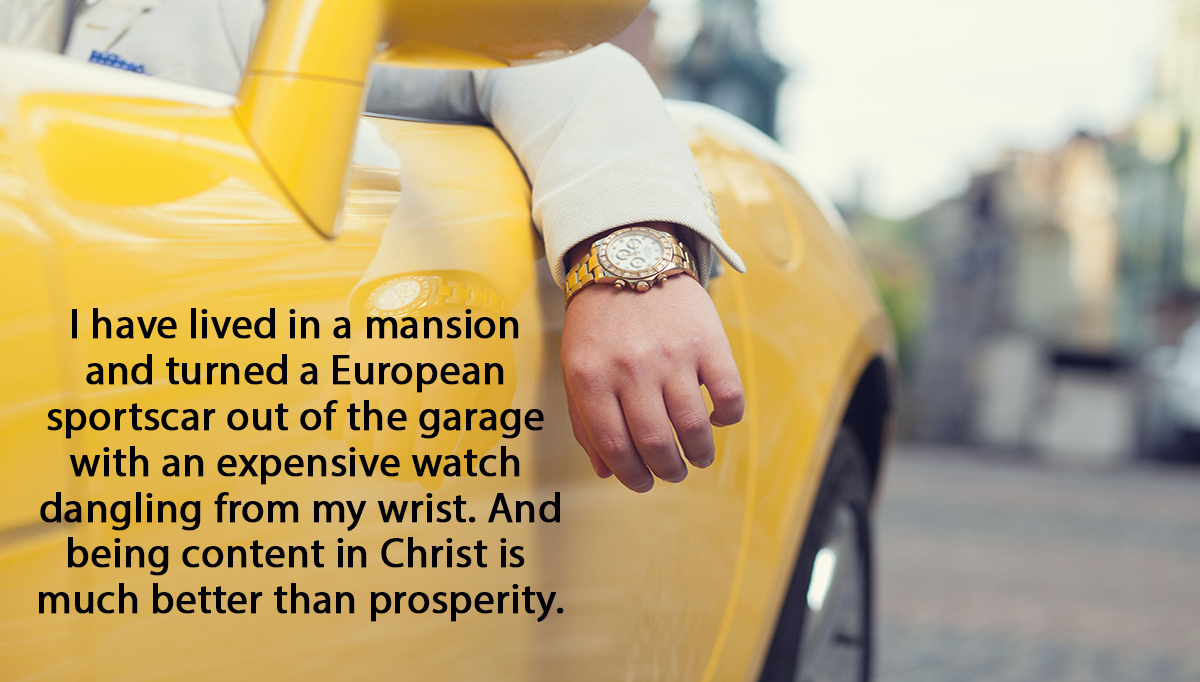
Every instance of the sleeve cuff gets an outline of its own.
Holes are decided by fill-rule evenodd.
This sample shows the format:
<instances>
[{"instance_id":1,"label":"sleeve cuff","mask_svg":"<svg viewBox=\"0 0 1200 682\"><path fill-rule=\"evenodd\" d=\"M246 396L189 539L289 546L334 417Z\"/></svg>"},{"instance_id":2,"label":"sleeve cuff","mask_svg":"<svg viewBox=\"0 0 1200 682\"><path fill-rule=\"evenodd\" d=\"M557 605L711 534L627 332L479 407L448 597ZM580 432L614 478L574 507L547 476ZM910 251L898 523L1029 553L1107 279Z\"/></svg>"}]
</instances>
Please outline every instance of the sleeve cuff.
<instances>
[{"instance_id":1,"label":"sleeve cuff","mask_svg":"<svg viewBox=\"0 0 1200 682\"><path fill-rule=\"evenodd\" d=\"M675 187L639 187L636 192L645 199L634 206L611 198L624 195L619 191L598 190L590 194L596 205L587 208L572 202L548 202L542 218L545 225L555 225L558 229L544 229L548 260L552 276L561 288L564 284L567 268L565 260L569 250L579 243L588 242L604 232L629 225L657 221L673 223L688 229L680 236L692 249L697 261L699 283L706 285L711 271L714 251L736 271L745 273L745 265L740 257L723 239L709 192L697 176L697 190L684 192Z\"/></svg>"}]
</instances>

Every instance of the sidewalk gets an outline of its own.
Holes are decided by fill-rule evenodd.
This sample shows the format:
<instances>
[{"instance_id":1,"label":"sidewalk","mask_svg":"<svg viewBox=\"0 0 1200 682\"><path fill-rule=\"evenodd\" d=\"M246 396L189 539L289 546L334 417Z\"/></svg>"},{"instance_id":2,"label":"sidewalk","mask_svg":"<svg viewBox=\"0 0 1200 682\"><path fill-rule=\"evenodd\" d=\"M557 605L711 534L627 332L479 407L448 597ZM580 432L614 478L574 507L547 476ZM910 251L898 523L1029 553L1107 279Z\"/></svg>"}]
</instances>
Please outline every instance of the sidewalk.
<instances>
[{"instance_id":1,"label":"sidewalk","mask_svg":"<svg viewBox=\"0 0 1200 682\"><path fill-rule=\"evenodd\" d=\"M1098 680L1164 682L1200 680L1200 468L1133 468L1105 472L1050 468L1028 462L1011 462L999 455L903 446L893 456L880 512L877 542L878 616L877 679L883 682Z\"/></svg>"}]
</instances>

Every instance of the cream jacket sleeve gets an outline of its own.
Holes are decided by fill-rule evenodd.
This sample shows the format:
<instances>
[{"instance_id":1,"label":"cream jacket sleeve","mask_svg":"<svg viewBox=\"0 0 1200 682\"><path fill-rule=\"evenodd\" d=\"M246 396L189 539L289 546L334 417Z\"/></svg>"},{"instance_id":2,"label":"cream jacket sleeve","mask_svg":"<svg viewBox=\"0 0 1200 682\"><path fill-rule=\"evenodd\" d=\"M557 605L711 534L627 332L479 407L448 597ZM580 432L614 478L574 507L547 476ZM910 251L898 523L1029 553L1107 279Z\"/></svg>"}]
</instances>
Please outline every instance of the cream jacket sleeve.
<instances>
[{"instance_id":1,"label":"cream jacket sleeve","mask_svg":"<svg viewBox=\"0 0 1200 682\"><path fill-rule=\"evenodd\" d=\"M636 59L613 45L603 45L566 59L530 66L473 72L417 71L380 67L375 70L368 97L368 111L384 114L454 120L487 120L504 137L524 168L532 186L534 222L543 234L550 269L561 287L565 277L564 257L571 247L609 229L643 221L667 221L690 228L703 284L711 266L710 244L734 269L745 271L741 260L722 238L712 200L688 146L668 112L654 83Z\"/></svg>"},{"instance_id":2,"label":"cream jacket sleeve","mask_svg":"<svg viewBox=\"0 0 1200 682\"><path fill-rule=\"evenodd\" d=\"M684 138L674 124L655 85L638 62L618 47L603 45L569 58L537 65L482 71L428 71L379 67L374 70L366 108L372 113L428 119L486 122L494 126L516 154L532 185L532 219L544 237L549 268L560 287L565 279L564 257L571 247L609 229L644 221L667 221L689 228L702 283L707 279L712 257L708 243L739 272L745 267L721 237L713 202ZM106 65L234 93L264 14L261 0L84 0L65 53Z\"/></svg>"}]
</instances>

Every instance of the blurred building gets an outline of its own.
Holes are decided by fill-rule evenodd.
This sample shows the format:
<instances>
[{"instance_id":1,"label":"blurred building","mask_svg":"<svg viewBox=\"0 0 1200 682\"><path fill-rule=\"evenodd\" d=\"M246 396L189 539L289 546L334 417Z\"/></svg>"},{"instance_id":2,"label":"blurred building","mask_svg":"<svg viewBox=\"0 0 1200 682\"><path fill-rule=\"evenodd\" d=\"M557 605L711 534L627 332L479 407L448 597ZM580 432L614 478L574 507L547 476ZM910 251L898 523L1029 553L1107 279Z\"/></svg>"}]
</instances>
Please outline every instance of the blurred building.
<instances>
[{"instance_id":1,"label":"blurred building","mask_svg":"<svg viewBox=\"0 0 1200 682\"><path fill-rule=\"evenodd\" d=\"M676 98L706 102L737 115L774 138L776 131L776 115L778 90L786 75L785 69L765 52L760 39L757 0L701 0L702 19L700 28L688 51L675 67L669 95Z\"/></svg>"},{"instance_id":2,"label":"blurred building","mask_svg":"<svg viewBox=\"0 0 1200 682\"><path fill-rule=\"evenodd\" d=\"M1174 343L1193 316L1191 286L1187 274L1186 213L1189 157L1187 136L1173 108L1157 102L1146 108L1134 125L1111 137L1109 158L1119 182L1118 223L1120 228L1119 277L1116 328L1118 346L1127 352L1136 353L1164 343Z\"/></svg>"},{"instance_id":3,"label":"blurred building","mask_svg":"<svg viewBox=\"0 0 1200 682\"><path fill-rule=\"evenodd\" d=\"M1189 133L1184 151L1186 194L1183 222L1184 226L1182 243L1183 273L1192 288L1200 289L1200 135L1195 134L1200 128L1200 0L1175 0L1173 31L1162 53L1158 80L1160 105L1170 115L1177 117L1182 128Z\"/></svg>"},{"instance_id":4,"label":"blurred building","mask_svg":"<svg viewBox=\"0 0 1200 682\"><path fill-rule=\"evenodd\" d=\"M933 277L929 316L916 359L912 387L914 435L925 440L992 445L1072 456L1084 454L1111 461L1133 448L1132 389L1125 367L1118 311L1124 284L1121 265L1122 231L1120 220L1121 177L1110 159L1112 145L1108 140L1081 132L1051 152L1014 151L1006 154L992 169L975 175L967 191L930 209L914 219L925 234Z\"/></svg>"},{"instance_id":5,"label":"blurred building","mask_svg":"<svg viewBox=\"0 0 1200 682\"><path fill-rule=\"evenodd\" d=\"M925 235L932 278L929 308L931 312L923 332L915 365L911 398L914 435L921 440L962 443L973 440L973 417L978 389L973 370L987 342L1011 326L1011 307L1007 305L1005 284L1012 267L1016 239L1002 198L1003 174L1000 170L976 175L965 193L940 203L914 219Z\"/></svg>"}]
</instances>

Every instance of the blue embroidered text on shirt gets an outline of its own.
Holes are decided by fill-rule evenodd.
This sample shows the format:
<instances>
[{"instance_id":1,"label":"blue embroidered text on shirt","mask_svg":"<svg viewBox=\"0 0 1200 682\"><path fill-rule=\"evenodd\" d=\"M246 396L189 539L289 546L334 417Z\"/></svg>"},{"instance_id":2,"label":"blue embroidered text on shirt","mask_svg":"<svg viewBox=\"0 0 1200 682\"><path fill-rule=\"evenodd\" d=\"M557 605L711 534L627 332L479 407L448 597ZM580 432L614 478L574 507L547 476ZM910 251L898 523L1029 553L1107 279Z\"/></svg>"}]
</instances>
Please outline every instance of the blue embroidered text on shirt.
<instances>
[{"instance_id":1,"label":"blue embroidered text on shirt","mask_svg":"<svg viewBox=\"0 0 1200 682\"><path fill-rule=\"evenodd\" d=\"M114 53L92 50L91 54L88 60L89 62L112 67L136 73L145 74L145 68L144 64L134 63L126 61Z\"/></svg>"}]
</instances>

